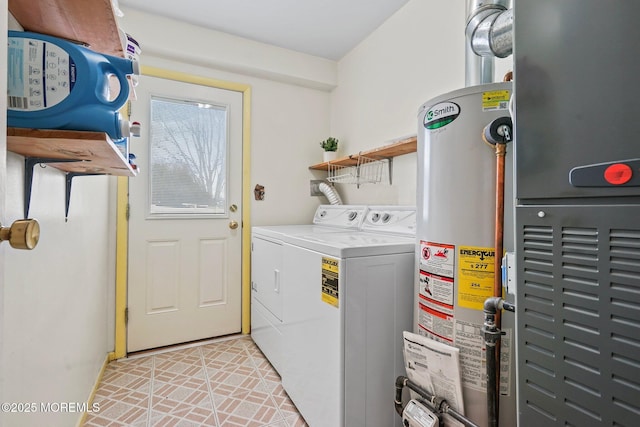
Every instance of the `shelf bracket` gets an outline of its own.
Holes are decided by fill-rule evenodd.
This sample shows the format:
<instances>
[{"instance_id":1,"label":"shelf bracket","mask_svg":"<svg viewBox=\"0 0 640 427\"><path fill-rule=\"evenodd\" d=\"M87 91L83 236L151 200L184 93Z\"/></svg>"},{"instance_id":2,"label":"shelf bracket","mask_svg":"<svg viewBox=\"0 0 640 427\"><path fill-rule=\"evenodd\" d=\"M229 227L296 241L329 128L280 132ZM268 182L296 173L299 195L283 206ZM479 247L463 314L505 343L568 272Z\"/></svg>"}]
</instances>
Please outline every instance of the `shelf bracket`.
<instances>
[{"instance_id":1,"label":"shelf bracket","mask_svg":"<svg viewBox=\"0 0 640 427\"><path fill-rule=\"evenodd\" d=\"M79 176L88 176L105 175L100 173L91 173L71 172L67 172L65 179L66 183L65 200L65 222L69 221L68 220L68 214L70 205L70 201L72 182L73 178Z\"/></svg>"},{"instance_id":2,"label":"shelf bracket","mask_svg":"<svg viewBox=\"0 0 640 427\"><path fill-rule=\"evenodd\" d=\"M77 162L85 161L81 159L63 159L49 158L29 157L25 157L24 182L24 219L28 218L30 206L30 201L32 189L33 174L33 170L36 164L60 163Z\"/></svg>"}]
</instances>

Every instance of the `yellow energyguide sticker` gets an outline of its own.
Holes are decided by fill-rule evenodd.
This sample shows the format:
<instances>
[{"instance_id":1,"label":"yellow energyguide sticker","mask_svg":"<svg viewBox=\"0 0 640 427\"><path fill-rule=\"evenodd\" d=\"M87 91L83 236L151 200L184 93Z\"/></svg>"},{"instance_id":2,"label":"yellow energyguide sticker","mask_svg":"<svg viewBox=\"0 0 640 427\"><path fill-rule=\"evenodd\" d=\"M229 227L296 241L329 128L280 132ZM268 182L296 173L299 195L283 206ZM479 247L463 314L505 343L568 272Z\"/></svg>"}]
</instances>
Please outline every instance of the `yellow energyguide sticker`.
<instances>
[{"instance_id":1,"label":"yellow energyguide sticker","mask_svg":"<svg viewBox=\"0 0 640 427\"><path fill-rule=\"evenodd\" d=\"M338 307L339 305L339 264L337 259L326 257L322 257L322 291L321 295L322 301L333 306Z\"/></svg>"},{"instance_id":2,"label":"yellow energyguide sticker","mask_svg":"<svg viewBox=\"0 0 640 427\"><path fill-rule=\"evenodd\" d=\"M458 259L458 306L468 308L482 310L485 300L493 295L494 275L495 249L491 247L482 247L460 246L457 253Z\"/></svg>"}]
</instances>

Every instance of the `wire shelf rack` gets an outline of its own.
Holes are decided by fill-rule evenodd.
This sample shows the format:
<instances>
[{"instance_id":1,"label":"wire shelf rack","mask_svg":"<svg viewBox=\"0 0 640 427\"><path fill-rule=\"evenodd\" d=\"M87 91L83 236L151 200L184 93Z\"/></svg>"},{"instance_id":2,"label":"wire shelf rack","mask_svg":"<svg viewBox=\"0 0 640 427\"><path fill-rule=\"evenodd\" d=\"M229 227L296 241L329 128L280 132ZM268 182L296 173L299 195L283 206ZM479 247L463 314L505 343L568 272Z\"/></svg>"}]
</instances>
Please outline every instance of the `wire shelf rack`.
<instances>
[{"instance_id":1,"label":"wire shelf rack","mask_svg":"<svg viewBox=\"0 0 640 427\"><path fill-rule=\"evenodd\" d=\"M384 166L388 159L378 160L359 155L357 158L357 164L348 166L328 163L328 175L327 180L332 183L355 184L359 187L361 184L370 183L379 183L382 178Z\"/></svg>"}]
</instances>

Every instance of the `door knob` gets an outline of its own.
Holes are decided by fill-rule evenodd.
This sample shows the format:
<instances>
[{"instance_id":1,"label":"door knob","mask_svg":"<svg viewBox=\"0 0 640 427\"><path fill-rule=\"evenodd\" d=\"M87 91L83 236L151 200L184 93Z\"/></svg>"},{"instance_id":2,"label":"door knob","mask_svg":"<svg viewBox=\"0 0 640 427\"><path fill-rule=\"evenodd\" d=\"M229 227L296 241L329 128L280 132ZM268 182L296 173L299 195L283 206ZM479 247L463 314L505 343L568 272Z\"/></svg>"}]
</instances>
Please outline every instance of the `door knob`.
<instances>
[{"instance_id":1,"label":"door knob","mask_svg":"<svg viewBox=\"0 0 640 427\"><path fill-rule=\"evenodd\" d=\"M234 221L230 221L229 226L230 229L237 229L239 224L238 223L237 221L233 220Z\"/></svg>"},{"instance_id":2,"label":"door knob","mask_svg":"<svg viewBox=\"0 0 640 427\"><path fill-rule=\"evenodd\" d=\"M37 244L39 239L40 231L39 223L34 219L24 219L22 220L17 220L9 227L0 227L0 241L8 241L13 248L20 249L25 249L32 250Z\"/></svg>"}]
</instances>

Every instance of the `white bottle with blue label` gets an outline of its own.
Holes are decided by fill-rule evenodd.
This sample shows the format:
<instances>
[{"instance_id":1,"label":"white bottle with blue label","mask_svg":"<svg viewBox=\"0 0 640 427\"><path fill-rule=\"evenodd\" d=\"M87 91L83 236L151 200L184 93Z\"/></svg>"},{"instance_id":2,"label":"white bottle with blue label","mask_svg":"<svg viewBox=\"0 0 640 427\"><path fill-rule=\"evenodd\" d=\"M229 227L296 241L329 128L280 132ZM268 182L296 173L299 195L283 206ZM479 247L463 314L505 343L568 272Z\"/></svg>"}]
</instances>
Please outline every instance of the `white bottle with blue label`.
<instances>
[{"instance_id":1,"label":"white bottle with blue label","mask_svg":"<svg viewBox=\"0 0 640 427\"><path fill-rule=\"evenodd\" d=\"M30 32L8 31L8 47L7 124L11 127L49 129L83 130L105 132L113 139L121 139L129 136L129 124L118 111L128 101L129 91L128 75L139 74L137 62L95 52L83 46L51 36ZM111 75L118 79L119 93L111 100L109 82Z\"/></svg>"}]
</instances>

